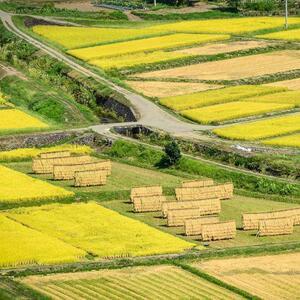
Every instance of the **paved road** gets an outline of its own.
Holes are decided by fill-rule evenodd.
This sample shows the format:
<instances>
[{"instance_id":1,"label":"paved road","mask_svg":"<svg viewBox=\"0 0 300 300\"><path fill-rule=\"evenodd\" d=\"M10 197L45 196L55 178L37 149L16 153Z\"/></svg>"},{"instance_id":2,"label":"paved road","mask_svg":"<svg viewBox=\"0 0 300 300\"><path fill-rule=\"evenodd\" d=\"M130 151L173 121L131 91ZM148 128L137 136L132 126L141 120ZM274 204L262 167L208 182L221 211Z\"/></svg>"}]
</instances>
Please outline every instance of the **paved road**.
<instances>
[{"instance_id":1,"label":"paved road","mask_svg":"<svg viewBox=\"0 0 300 300\"><path fill-rule=\"evenodd\" d=\"M18 29L14 24L12 20L11 14L1 11L0 12L0 18L7 29L16 35L37 47L45 52L49 55L65 63L75 70L86 76L91 77L98 81L106 84L116 91L125 96L134 108L135 112L138 112L138 124L155 127L156 128L178 136L197 137L195 130L199 131L206 130L213 128L212 126L205 126L188 123L180 120L165 111L147 99L139 95L125 89L102 77L88 69L75 62L65 54L46 45ZM100 133L105 132L117 124L105 125L93 126L92 129ZM133 122L128 124L134 124Z\"/></svg>"}]
</instances>

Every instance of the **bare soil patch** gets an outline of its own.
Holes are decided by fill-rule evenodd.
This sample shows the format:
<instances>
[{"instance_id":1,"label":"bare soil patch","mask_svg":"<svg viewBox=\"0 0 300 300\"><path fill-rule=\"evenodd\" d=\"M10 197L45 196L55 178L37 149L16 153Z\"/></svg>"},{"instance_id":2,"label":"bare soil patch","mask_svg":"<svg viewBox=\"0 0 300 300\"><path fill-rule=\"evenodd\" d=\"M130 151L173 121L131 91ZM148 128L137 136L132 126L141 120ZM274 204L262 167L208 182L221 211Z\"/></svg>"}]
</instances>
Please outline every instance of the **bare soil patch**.
<instances>
[{"instance_id":1,"label":"bare soil patch","mask_svg":"<svg viewBox=\"0 0 300 300\"><path fill-rule=\"evenodd\" d=\"M221 88L221 85L216 85L201 83L170 82L150 81L127 81L126 83L135 90L149 97L163 98L165 97L181 95L187 94L195 92L205 91L210 89L214 89Z\"/></svg>"},{"instance_id":2,"label":"bare soil patch","mask_svg":"<svg viewBox=\"0 0 300 300\"><path fill-rule=\"evenodd\" d=\"M272 255L256 257L224 259L220 260L214 260L195 264L194 265L226 282L236 286L260 297L264 299L299 299L300 267L300 253L292 253L288 254Z\"/></svg>"},{"instance_id":3,"label":"bare soil patch","mask_svg":"<svg viewBox=\"0 0 300 300\"><path fill-rule=\"evenodd\" d=\"M282 81L270 83L271 84L265 84L268 86L272 86L285 87L291 90L300 90L300 78L296 78L296 79Z\"/></svg>"},{"instance_id":4,"label":"bare soil patch","mask_svg":"<svg viewBox=\"0 0 300 300\"><path fill-rule=\"evenodd\" d=\"M92 12L107 11L111 11L110 9L99 7L94 6L91 2L90 0L85 0L87 1L80 0L82 1L63 1L56 3L55 4L56 9L57 8L73 10L77 10L85 12Z\"/></svg>"},{"instance_id":5,"label":"bare soil patch","mask_svg":"<svg viewBox=\"0 0 300 300\"><path fill-rule=\"evenodd\" d=\"M209 44L204 46L194 47L176 51L176 52L181 53L195 55L214 55L218 54L234 52L236 51L252 49L257 48L263 48L269 45L270 43L263 41L236 41L238 42L226 43L221 43Z\"/></svg>"},{"instance_id":6,"label":"bare soil patch","mask_svg":"<svg viewBox=\"0 0 300 300\"><path fill-rule=\"evenodd\" d=\"M137 74L136 77L145 78L169 78L184 79L207 80L237 80L247 78L256 77L269 74L274 74L287 71L299 69L300 67L300 51L286 50L288 51L279 51L263 54L247 56L224 60L203 63L159 71Z\"/></svg>"}]
</instances>

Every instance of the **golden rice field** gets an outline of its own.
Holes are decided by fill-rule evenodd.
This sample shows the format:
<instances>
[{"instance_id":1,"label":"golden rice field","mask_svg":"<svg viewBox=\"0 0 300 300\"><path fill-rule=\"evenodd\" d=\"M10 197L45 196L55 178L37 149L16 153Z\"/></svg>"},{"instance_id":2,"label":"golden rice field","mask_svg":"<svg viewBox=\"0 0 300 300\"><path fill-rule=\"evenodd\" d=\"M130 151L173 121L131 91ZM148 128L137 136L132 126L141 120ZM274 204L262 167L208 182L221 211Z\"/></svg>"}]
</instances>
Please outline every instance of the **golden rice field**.
<instances>
[{"instance_id":1,"label":"golden rice field","mask_svg":"<svg viewBox=\"0 0 300 300\"><path fill-rule=\"evenodd\" d=\"M6 151L0 151L0 161L14 161L27 160L35 157L42 153L45 153L59 151L69 151L73 154L90 154L94 151L88 146L82 145L80 145L63 144L63 145L41 148L22 148Z\"/></svg>"},{"instance_id":2,"label":"golden rice field","mask_svg":"<svg viewBox=\"0 0 300 300\"><path fill-rule=\"evenodd\" d=\"M284 88L276 88L256 85L245 85L243 86L236 86L196 93L187 94L178 96L173 96L160 99L160 103L174 110L179 111L183 110L196 108L210 105L226 103L228 102L241 100L245 98L254 97L262 95L271 94L287 90Z\"/></svg>"},{"instance_id":3,"label":"golden rice field","mask_svg":"<svg viewBox=\"0 0 300 300\"><path fill-rule=\"evenodd\" d=\"M58 239L54 238L16 222L8 218L2 213L0 216L0 237L1 241L0 246L0 268L11 267L15 267L20 265L39 264L50 264L75 262L85 257L86 252L77 248L71 246Z\"/></svg>"},{"instance_id":4,"label":"golden rice field","mask_svg":"<svg viewBox=\"0 0 300 300\"><path fill-rule=\"evenodd\" d=\"M17 109L4 109L0 110L0 132L10 131L11 130L15 131L33 129L39 129L48 128L49 126L43 122L34 117L31 116Z\"/></svg>"},{"instance_id":5,"label":"golden rice field","mask_svg":"<svg viewBox=\"0 0 300 300\"><path fill-rule=\"evenodd\" d=\"M196 34L172 34L172 35L156 37L131 41L117 43L105 45L72 50L67 51L69 54L83 60L87 61L99 58L109 57L123 55L138 52L149 51L154 50L165 49L209 42L212 41L225 40L231 37L228 35Z\"/></svg>"},{"instance_id":6,"label":"golden rice field","mask_svg":"<svg viewBox=\"0 0 300 300\"><path fill-rule=\"evenodd\" d=\"M262 141L263 144L274 146L293 147L300 147L300 133L295 133L297 134L292 134L290 135L277 137L270 139Z\"/></svg>"},{"instance_id":7,"label":"golden rice field","mask_svg":"<svg viewBox=\"0 0 300 300\"><path fill-rule=\"evenodd\" d=\"M22 279L22 283L26 284L36 290L41 292L56 300L58 294L64 299L123 299L127 300L132 299L186 299L214 299L218 300L225 299L241 299L243 298L234 293L197 276L178 267L163 265L160 266L138 267L127 268L115 270L104 270L88 272L74 273L69 273L41 276L30 276Z\"/></svg>"},{"instance_id":8,"label":"golden rice field","mask_svg":"<svg viewBox=\"0 0 300 300\"><path fill-rule=\"evenodd\" d=\"M172 52L156 51L154 52L143 52L137 53L118 56L92 60L89 61L90 64L94 65L106 70L114 68L119 69L131 67L139 65L148 64L167 61L183 58L190 55L180 53Z\"/></svg>"},{"instance_id":9,"label":"golden rice field","mask_svg":"<svg viewBox=\"0 0 300 300\"><path fill-rule=\"evenodd\" d=\"M279 40L295 41L299 41L300 39L300 28L298 29L287 30L271 33L257 36L260 38L270 39Z\"/></svg>"},{"instance_id":10,"label":"golden rice field","mask_svg":"<svg viewBox=\"0 0 300 300\"><path fill-rule=\"evenodd\" d=\"M290 90L300 90L300 78L296 78L296 79L287 80L275 82L267 84L266 85L266 86L270 86L285 87L289 89Z\"/></svg>"},{"instance_id":11,"label":"golden rice field","mask_svg":"<svg viewBox=\"0 0 300 300\"><path fill-rule=\"evenodd\" d=\"M202 83L180 82L172 82L150 81L125 81L129 86L138 92L143 94L149 97L163 98L165 97L183 95L189 93L193 93L201 91L205 91L207 90L220 88L223 86L212 84Z\"/></svg>"},{"instance_id":12,"label":"golden rice field","mask_svg":"<svg viewBox=\"0 0 300 300\"><path fill-rule=\"evenodd\" d=\"M267 47L269 45L267 42L263 41L235 41L237 42L221 43L215 43L202 46L189 48L185 49L177 50L176 53L182 53L192 55L214 55L218 54L227 53L244 50Z\"/></svg>"},{"instance_id":13,"label":"golden rice field","mask_svg":"<svg viewBox=\"0 0 300 300\"><path fill-rule=\"evenodd\" d=\"M215 123L252 116L261 115L272 112L288 110L294 108L294 105L290 104L274 103L248 102L246 103L241 101L233 102L222 104L188 110L181 111L181 115L193 121L205 124Z\"/></svg>"},{"instance_id":14,"label":"golden rice field","mask_svg":"<svg viewBox=\"0 0 300 300\"><path fill-rule=\"evenodd\" d=\"M141 222L121 215L116 212L103 207L94 202L90 202L86 204L70 204L68 205L56 204L39 207L23 208L9 211L8 216L12 219L50 236L57 238L71 245L103 258L116 257L139 256L159 254L176 253L192 248L195 244L187 242L181 239L160 231Z\"/></svg>"},{"instance_id":15,"label":"golden rice field","mask_svg":"<svg viewBox=\"0 0 300 300\"><path fill-rule=\"evenodd\" d=\"M285 50L283 51L276 51L268 53L246 56L222 60L208 62L169 69L136 74L135 76L139 78L158 78L156 79L165 78L183 79L204 80L236 80L267 75L299 69L300 67L300 50Z\"/></svg>"},{"instance_id":16,"label":"golden rice field","mask_svg":"<svg viewBox=\"0 0 300 300\"><path fill-rule=\"evenodd\" d=\"M141 38L164 34L165 34L169 31L163 31L159 28L153 27L147 27L139 29L123 28L102 28L82 27L78 27L38 25L33 27L33 32L59 44L68 49L80 48L94 45L104 43L110 43L118 41L128 40Z\"/></svg>"},{"instance_id":17,"label":"golden rice field","mask_svg":"<svg viewBox=\"0 0 300 300\"><path fill-rule=\"evenodd\" d=\"M74 193L40 180L31 177L24 174L0 165L0 176L1 180L0 191L0 203L22 203L28 201L43 201L53 199L58 199L63 198L70 197L74 196Z\"/></svg>"},{"instance_id":18,"label":"golden rice field","mask_svg":"<svg viewBox=\"0 0 300 300\"><path fill-rule=\"evenodd\" d=\"M263 120L256 121L244 124L239 124L213 130L214 133L223 138L239 140L247 140L251 141L255 140L259 140L282 135L296 133L294 132L300 131L300 115L298 112L297 114L289 115L278 117L270 118Z\"/></svg>"},{"instance_id":19,"label":"golden rice field","mask_svg":"<svg viewBox=\"0 0 300 300\"><path fill-rule=\"evenodd\" d=\"M250 97L245 99L241 99L241 101L252 102L257 102L274 103L291 104L295 106L295 107L299 107L300 105L300 91L288 91L284 92L281 92L273 94L269 94L255 97Z\"/></svg>"},{"instance_id":20,"label":"golden rice field","mask_svg":"<svg viewBox=\"0 0 300 300\"><path fill-rule=\"evenodd\" d=\"M223 259L205 261L193 264L194 266L229 284L233 285L261 298L267 300L298 299L299 293L300 271L300 252L295 253L291 253L275 255L269 255L254 257L247 257Z\"/></svg>"},{"instance_id":21,"label":"golden rice field","mask_svg":"<svg viewBox=\"0 0 300 300\"><path fill-rule=\"evenodd\" d=\"M284 25L284 20L280 17L247 17L245 18L216 19L193 21L187 21L179 22L171 24L158 25L157 27L164 31L165 30L180 32L203 33L223 33L234 34L252 32L260 30L275 28L283 29ZM294 17L290 17L290 24L300 24L300 18Z\"/></svg>"}]
</instances>

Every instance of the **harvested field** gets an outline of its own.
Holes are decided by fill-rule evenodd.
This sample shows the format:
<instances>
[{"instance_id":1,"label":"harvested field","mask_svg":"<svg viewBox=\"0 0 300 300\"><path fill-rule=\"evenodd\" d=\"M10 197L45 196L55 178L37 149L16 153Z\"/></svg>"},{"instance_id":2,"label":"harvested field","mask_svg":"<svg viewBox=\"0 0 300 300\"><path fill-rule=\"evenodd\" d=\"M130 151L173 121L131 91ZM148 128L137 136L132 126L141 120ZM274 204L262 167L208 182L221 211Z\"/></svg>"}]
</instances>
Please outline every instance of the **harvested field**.
<instances>
[{"instance_id":1,"label":"harvested field","mask_svg":"<svg viewBox=\"0 0 300 300\"><path fill-rule=\"evenodd\" d=\"M129 86L138 92L143 94L149 97L162 98L172 96L185 95L183 94L191 93L213 89L221 88L221 85L217 85L202 83L169 82L149 81L125 81Z\"/></svg>"},{"instance_id":2,"label":"harvested field","mask_svg":"<svg viewBox=\"0 0 300 300\"><path fill-rule=\"evenodd\" d=\"M178 53L182 53L192 55L213 55L232 52L257 48L262 48L266 47L271 44L267 43L269 42L261 41L236 41L238 42L224 43L220 43L210 44L203 46L184 49L176 51Z\"/></svg>"},{"instance_id":3,"label":"harvested field","mask_svg":"<svg viewBox=\"0 0 300 300\"><path fill-rule=\"evenodd\" d=\"M272 103L258 102L253 102L247 101L247 105L246 103L241 101L233 102L222 104L188 110L182 111L181 115L193 121L198 122L204 124L210 124L243 118L247 117L254 116L262 115L267 113L290 110L294 108L293 104Z\"/></svg>"},{"instance_id":4,"label":"harvested field","mask_svg":"<svg viewBox=\"0 0 300 300\"><path fill-rule=\"evenodd\" d=\"M286 135L288 136L277 137L272 139L264 140L262 142L263 144L273 146L290 147L294 147L299 148L300 146L300 133L296 133L298 134Z\"/></svg>"},{"instance_id":5,"label":"harvested field","mask_svg":"<svg viewBox=\"0 0 300 300\"><path fill-rule=\"evenodd\" d=\"M290 254L285 254L243 258L220 259L203 262L195 263L194 266L230 284L245 290L265 300L299 299L300 263L300 253L288 253Z\"/></svg>"},{"instance_id":6,"label":"harvested field","mask_svg":"<svg viewBox=\"0 0 300 300\"><path fill-rule=\"evenodd\" d=\"M300 90L300 78L296 78L296 79L282 81L266 84L266 86L283 87L288 88L290 90Z\"/></svg>"},{"instance_id":7,"label":"harvested field","mask_svg":"<svg viewBox=\"0 0 300 300\"><path fill-rule=\"evenodd\" d=\"M185 241L181 239L160 231L143 223L115 212L93 202L70 204L67 205L57 204L11 210L7 213L8 217L32 228L51 237L59 239L77 248L79 248L99 257L104 258L138 256L161 254L176 253L192 248L195 244Z\"/></svg>"},{"instance_id":8,"label":"harvested field","mask_svg":"<svg viewBox=\"0 0 300 300\"><path fill-rule=\"evenodd\" d=\"M202 299L206 298L213 299L241 299L241 297L221 287L174 266L151 266L149 267L139 267L127 268L116 270L106 270L77 273L70 273L41 276L32 276L22 279L23 283L45 294L56 300L58 294L70 299L144 299Z\"/></svg>"},{"instance_id":9,"label":"harvested field","mask_svg":"<svg viewBox=\"0 0 300 300\"><path fill-rule=\"evenodd\" d=\"M281 92L286 91L286 88L278 87L268 87L260 85L242 85L240 86L226 87L224 88L195 93L188 94L177 96L170 96L160 99L160 103L174 110L179 111L201 107L243 100L252 97L256 97L264 95L272 94Z\"/></svg>"},{"instance_id":10,"label":"harvested field","mask_svg":"<svg viewBox=\"0 0 300 300\"><path fill-rule=\"evenodd\" d=\"M271 118L263 120L242 124L234 125L214 130L213 132L219 136L225 138L229 139L244 140L258 140L267 138L274 137L286 134L293 133L300 131L300 113L284 116Z\"/></svg>"},{"instance_id":11,"label":"harvested field","mask_svg":"<svg viewBox=\"0 0 300 300\"><path fill-rule=\"evenodd\" d=\"M136 77L143 78L170 78L183 79L206 80L237 80L271 74L299 69L300 67L300 51L287 50L285 51L279 51L268 53L223 60L192 65L165 70L137 74Z\"/></svg>"},{"instance_id":12,"label":"harvested field","mask_svg":"<svg viewBox=\"0 0 300 300\"><path fill-rule=\"evenodd\" d=\"M178 47L204 43L212 41L223 40L229 39L231 37L227 35L194 34L171 34L171 35L155 37L143 39L98 46L80 49L70 50L67 52L71 55L85 61L90 61L94 59L100 58L111 57L115 56L154 50L160 50L173 48Z\"/></svg>"}]
</instances>

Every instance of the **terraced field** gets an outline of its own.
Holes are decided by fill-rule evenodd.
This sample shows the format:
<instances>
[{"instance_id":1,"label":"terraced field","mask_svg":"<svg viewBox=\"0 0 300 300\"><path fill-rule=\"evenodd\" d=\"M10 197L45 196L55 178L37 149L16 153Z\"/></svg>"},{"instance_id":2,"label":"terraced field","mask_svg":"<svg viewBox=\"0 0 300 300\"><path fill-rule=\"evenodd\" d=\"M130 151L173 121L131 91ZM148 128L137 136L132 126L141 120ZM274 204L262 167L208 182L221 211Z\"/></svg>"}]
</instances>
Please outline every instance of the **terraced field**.
<instances>
[{"instance_id":1,"label":"terraced field","mask_svg":"<svg viewBox=\"0 0 300 300\"><path fill-rule=\"evenodd\" d=\"M212 132L223 138L238 140L247 140L251 141L255 140L259 140L282 135L291 134L300 131L300 114L298 113L296 114L271 118L263 120L242 124L232 125L232 126L216 129Z\"/></svg>"},{"instance_id":2,"label":"terraced field","mask_svg":"<svg viewBox=\"0 0 300 300\"><path fill-rule=\"evenodd\" d=\"M298 295L300 278L300 254L299 253L295 253L276 255L272 256L250 257L215 260L193 264L194 266L199 268L218 278L245 290L263 299L299 299Z\"/></svg>"},{"instance_id":3,"label":"terraced field","mask_svg":"<svg viewBox=\"0 0 300 300\"><path fill-rule=\"evenodd\" d=\"M193 93L201 91L205 91L207 90L220 88L223 86L219 85L201 83L179 82L171 82L149 81L125 81L129 86L138 92L144 94L145 96L159 98L182 95L189 93Z\"/></svg>"},{"instance_id":4,"label":"terraced field","mask_svg":"<svg viewBox=\"0 0 300 300\"><path fill-rule=\"evenodd\" d=\"M263 35L259 35L258 37L266 39L280 40L295 41L300 41L300 29L293 29L286 31L281 31L267 34Z\"/></svg>"},{"instance_id":5,"label":"terraced field","mask_svg":"<svg viewBox=\"0 0 300 300\"><path fill-rule=\"evenodd\" d=\"M41 277L37 276L26 277L22 282L35 289L44 293L54 299L154 299L236 299L241 299L243 298L227 290L183 270L172 266L155 266L151 267L138 267L119 270L106 270L83 273L50 275Z\"/></svg>"},{"instance_id":6,"label":"terraced field","mask_svg":"<svg viewBox=\"0 0 300 300\"><path fill-rule=\"evenodd\" d=\"M276 82L267 84L265 85L270 86L285 87L291 90L300 90L300 78L295 78L297 79L285 80Z\"/></svg>"},{"instance_id":7,"label":"terraced field","mask_svg":"<svg viewBox=\"0 0 300 300\"><path fill-rule=\"evenodd\" d=\"M224 60L208 62L163 70L137 74L135 76L139 78L161 78L204 80L236 80L272 74L299 69L300 67L300 52L297 50L293 51L287 50L285 51L278 51L269 53L240 57Z\"/></svg>"}]
</instances>

